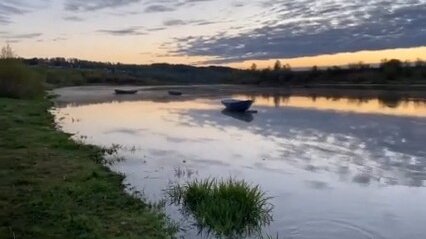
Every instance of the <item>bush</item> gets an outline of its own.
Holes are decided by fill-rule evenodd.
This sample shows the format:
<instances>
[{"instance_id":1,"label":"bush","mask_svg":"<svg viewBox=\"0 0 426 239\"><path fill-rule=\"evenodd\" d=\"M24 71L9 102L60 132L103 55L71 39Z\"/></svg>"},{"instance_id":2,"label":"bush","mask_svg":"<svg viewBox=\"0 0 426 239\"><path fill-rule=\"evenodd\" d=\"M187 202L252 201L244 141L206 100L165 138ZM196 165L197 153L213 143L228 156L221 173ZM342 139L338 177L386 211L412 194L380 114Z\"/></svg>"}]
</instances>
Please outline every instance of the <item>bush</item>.
<instances>
[{"instance_id":1,"label":"bush","mask_svg":"<svg viewBox=\"0 0 426 239\"><path fill-rule=\"evenodd\" d=\"M33 98L38 97L43 95L44 91L43 82L43 78L42 76L23 64L20 60L14 59L0 59L0 97L21 98Z\"/></svg>"},{"instance_id":2,"label":"bush","mask_svg":"<svg viewBox=\"0 0 426 239\"><path fill-rule=\"evenodd\" d=\"M271 213L272 209L272 205L268 202L269 198L260 190L259 186L252 186L244 181L238 181L231 179L224 181L220 181L207 179L200 181L195 181L182 186L179 185L173 186L167 191L174 204L181 204L184 211L195 218L201 230L207 230L208 233L213 233L220 238L225 237L231 237L249 236L260 232L262 227L269 224L272 219Z\"/></svg>"},{"instance_id":3,"label":"bush","mask_svg":"<svg viewBox=\"0 0 426 239\"><path fill-rule=\"evenodd\" d=\"M82 85L86 82L85 81L82 75L79 71L73 70L67 70L57 69L59 70L53 69L55 70L49 70L46 74L46 82L55 86L69 86Z\"/></svg>"}]
</instances>

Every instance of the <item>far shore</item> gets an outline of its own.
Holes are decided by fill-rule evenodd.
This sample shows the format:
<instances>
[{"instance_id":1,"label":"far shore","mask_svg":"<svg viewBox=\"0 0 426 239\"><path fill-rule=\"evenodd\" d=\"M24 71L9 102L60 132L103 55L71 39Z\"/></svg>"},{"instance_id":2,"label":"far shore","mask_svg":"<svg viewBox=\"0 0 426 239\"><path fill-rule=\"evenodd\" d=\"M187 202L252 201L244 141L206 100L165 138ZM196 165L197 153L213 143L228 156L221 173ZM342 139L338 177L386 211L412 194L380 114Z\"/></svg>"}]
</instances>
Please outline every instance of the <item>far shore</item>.
<instances>
[{"instance_id":1,"label":"far shore","mask_svg":"<svg viewBox=\"0 0 426 239\"><path fill-rule=\"evenodd\" d=\"M330 85L317 85L314 87L280 87L241 85L172 85L150 86L120 85L121 86L103 85L80 86L59 88L52 90L51 93L57 96L55 102L60 105L72 103L77 104L98 103L116 101L127 101L148 100L157 101L188 100L198 98L208 98L229 97L233 95L263 95L319 97L342 98L367 98L390 97L400 99L426 100L426 85L418 85L415 87L394 89L360 88L351 88L350 85L339 85L340 88L331 88ZM136 95L114 95L114 89L135 89L139 91ZM177 90L182 92L184 96L172 96L168 94L168 90Z\"/></svg>"}]
</instances>

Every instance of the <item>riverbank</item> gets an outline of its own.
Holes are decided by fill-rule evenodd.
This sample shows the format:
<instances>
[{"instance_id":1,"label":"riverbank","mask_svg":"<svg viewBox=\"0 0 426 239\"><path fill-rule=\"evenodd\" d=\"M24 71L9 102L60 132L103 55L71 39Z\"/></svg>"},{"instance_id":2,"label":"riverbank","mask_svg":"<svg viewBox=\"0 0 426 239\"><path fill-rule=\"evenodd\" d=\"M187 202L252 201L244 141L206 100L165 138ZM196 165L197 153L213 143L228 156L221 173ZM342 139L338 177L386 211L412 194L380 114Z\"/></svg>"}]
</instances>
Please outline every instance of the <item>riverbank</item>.
<instances>
[{"instance_id":1,"label":"riverbank","mask_svg":"<svg viewBox=\"0 0 426 239\"><path fill-rule=\"evenodd\" d=\"M122 182L123 177L112 172L100 163L103 155L101 149L93 146L86 146L75 142L69 139L69 135L56 130L52 116L48 111L52 104L47 100L20 100L0 98L0 191L0 238L169 238L172 230L167 228L167 220L161 212L152 209L150 205L142 201L138 198L125 193Z\"/></svg>"}]
</instances>

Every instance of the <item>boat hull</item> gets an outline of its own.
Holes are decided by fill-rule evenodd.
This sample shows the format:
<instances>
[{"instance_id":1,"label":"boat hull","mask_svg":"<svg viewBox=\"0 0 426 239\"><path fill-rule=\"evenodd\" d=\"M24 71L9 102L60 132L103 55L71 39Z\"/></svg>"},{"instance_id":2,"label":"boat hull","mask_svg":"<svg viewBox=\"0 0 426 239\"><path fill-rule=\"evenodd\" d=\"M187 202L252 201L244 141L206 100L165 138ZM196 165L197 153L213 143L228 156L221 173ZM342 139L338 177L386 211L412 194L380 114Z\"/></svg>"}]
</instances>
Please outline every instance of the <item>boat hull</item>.
<instances>
[{"instance_id":1,"label":"boat hull","mask_svg":"<svg viewBox=\"0 0 426 239\"><path fill-rule=\"evenodd\" d=\"M115 89L115 94L136 94L137 92L137 90L125 90Z\"/></svg>"},{"instance_id":2,"label":"boat hull","mask_svg":"<svg viewBox=\"0 0 426 239\"><path fill-rule=\"evenodd\" d=\"M222 104L225 106L226 110L236 112L244 112L248 110L251 106L253 103L253 101L251 100L234 100L230 99L232 100L222 100Z\"/></svg>"},{"instance_id":3,"label":"boat hull","mask_svg":"<svg viewBox=\"0 0 426 239\"><path fill-rule=\"evenodd\" d=\"M169 95L177 96L181 96L182 94L182 92L176 91L169 91L169 93L168 91Z\"/></svg>"}]
</instances>

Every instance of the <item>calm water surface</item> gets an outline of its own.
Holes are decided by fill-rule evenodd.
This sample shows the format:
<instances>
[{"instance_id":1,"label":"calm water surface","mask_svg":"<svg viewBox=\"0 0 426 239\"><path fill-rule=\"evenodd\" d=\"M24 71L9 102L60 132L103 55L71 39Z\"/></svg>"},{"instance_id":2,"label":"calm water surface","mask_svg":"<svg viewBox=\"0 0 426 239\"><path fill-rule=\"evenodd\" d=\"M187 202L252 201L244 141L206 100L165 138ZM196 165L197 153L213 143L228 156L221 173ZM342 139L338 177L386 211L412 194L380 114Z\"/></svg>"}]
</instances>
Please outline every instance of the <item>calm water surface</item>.
<instances>
[{"instance_id":1,"label":"calm water surface","mask_svg":"<svg viewBox=\"0 0 426 239\"><path fill-rule=\"evenodd\" d=\"M119 144L124 147L118 153L126 160L110 165L114 170L126 174L126 183L145 193L146 198L155 201L165 198L164 190L171 183L184 182L207 177L244 179L253 184L258 184L272 199L274 221L264 229L264 234L277 235L281 238L320 239L359 239L363 238L410 239L426 239L426 103L421 101L393 101L314 97L299 97L261 96L251 95L256 101L253 107L258 113L230 114L222 111L219 99L197 99L191 100L155 102L150 101L114 102L80 105L69 105L55 109L57 121L65 132L76 133L75 137L85 136L88 143L104 146ZM188 220L184 219L175 206L167 206L166 211L175 221L180 221L182 237L191 238L209 237L204 234L200 235Z\"/></svg>"}]
</instances>

